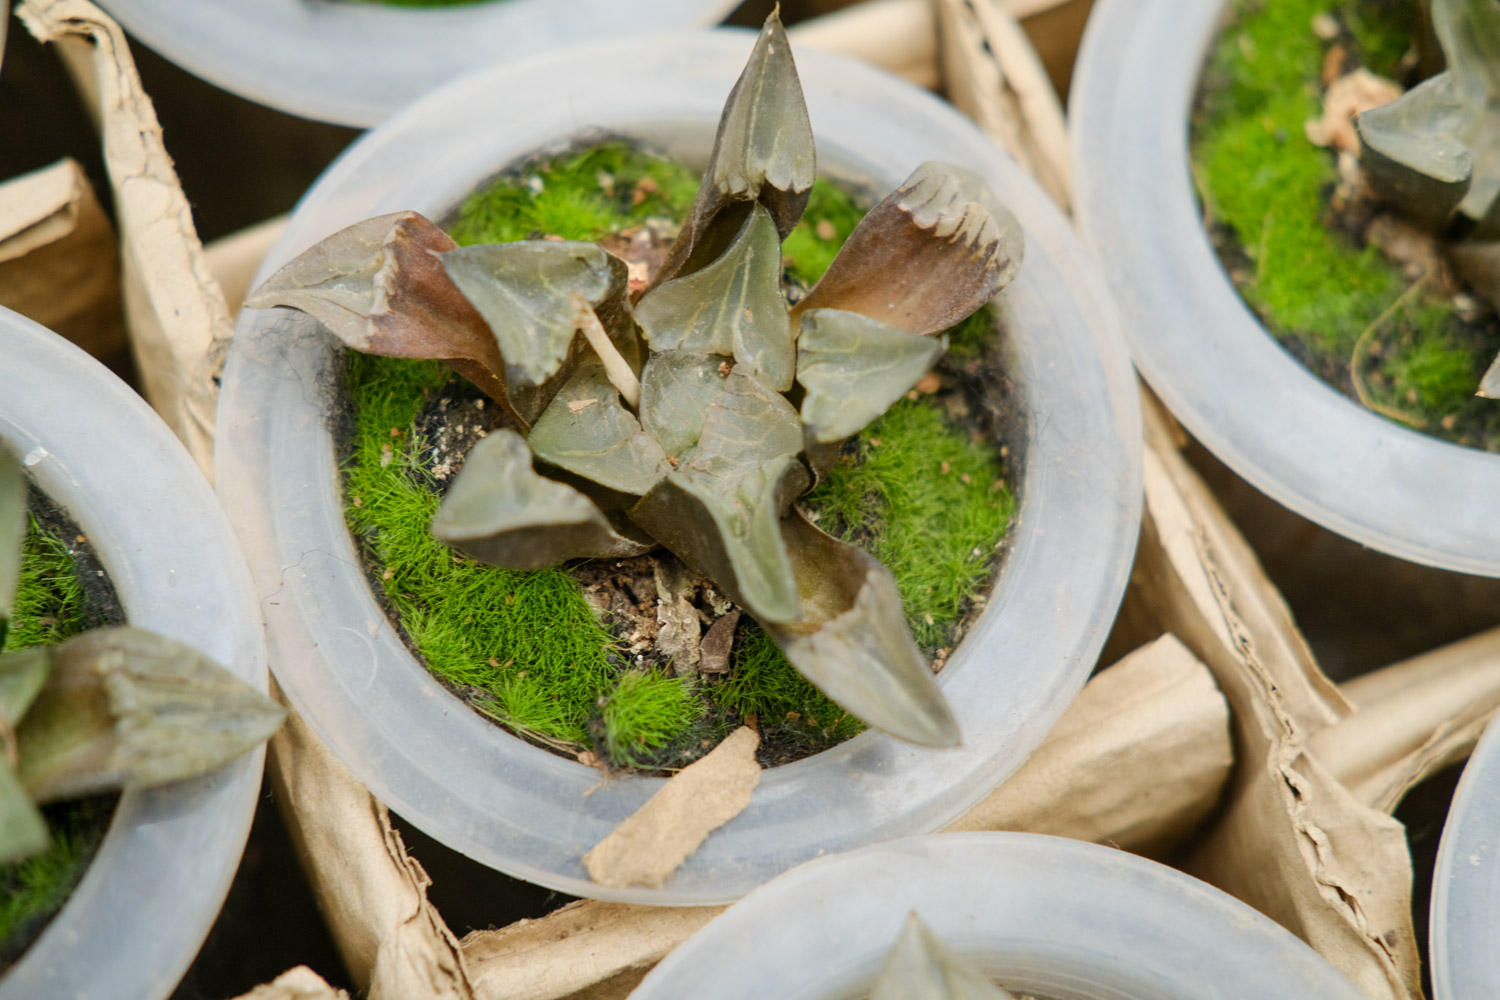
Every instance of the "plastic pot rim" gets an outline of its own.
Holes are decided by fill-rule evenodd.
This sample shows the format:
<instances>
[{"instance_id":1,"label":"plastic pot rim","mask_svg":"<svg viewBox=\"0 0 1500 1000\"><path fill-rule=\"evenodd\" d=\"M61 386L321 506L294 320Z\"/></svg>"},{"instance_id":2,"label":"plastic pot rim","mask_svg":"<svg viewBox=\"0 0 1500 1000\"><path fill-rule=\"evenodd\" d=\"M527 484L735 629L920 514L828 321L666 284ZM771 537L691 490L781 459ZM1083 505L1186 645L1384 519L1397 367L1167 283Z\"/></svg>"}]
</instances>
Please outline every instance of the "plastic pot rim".
<instances>
[{"instance_id":1,"label":"plastic pot rim","mask_svg":"<svg viewBox=\"0 0 1500 1000\"><path fill-rule=\"evenodd\" d=\"M85 352L31 321L0 307L0 339L6 364L0 366L0 438L17 450L37 486L63 508L93 544L121 600L129 622L193 645L262 691L268 684L263 638L242 557L209 485L175 437L141 398ZM264 747L205 775L159 788L122 793L100 849L62 910L0 982L0 1000L56 996L107 996L121 1000L161 1000L174 989L196 954L225 898L246 842L260 789Z\"/></svg>"},{"instance_id":2,"label":"plastic pot rim","mask_svg":"<svg viewBox=\"0 0 1500 1000\"><path fill-rule=\"evenodd\" d=\"M1021 833L968 833L916 837L809 862L751 893L670 953L631 994L637 1000L711 995L726 1000L775 996L789 1000L848 1000L865 996L909 913L917 912L941 941L1009 988L1086 1000L1226 1000L1231 997L1317 997L1321 1000L1357 1000L1361 993L1334 967L1291 933L1224 892L1171 868L1122 851L1063 838Z\"/></svg>"},{"instance_id":3,"label":"plastic pot rim","mask_svg":"<svg viewBox=\"0 0 1500 1000\"><path fill-rule=\"evenodd\" d=\"M809 759L766 771L748 809L712 835L662 889L610 889L587 880L580 857L658 789L662 779L630 778L599 785L597 772L522 742L472 712L418 667L372 597L344 523L329 425L332 338L312 321L287 310L243 311L226 373L219 419L219 488L263 594L277 679L314 730L381 800L438 840L492 867L572 894L665 906L726 902L814 855L934 829L978 800L1020 764L1080 688L1100 650L1127 580L1140 518L1140 420L1136 390L1106 297L1065 221L1035 184L950 106L868 66L823 53L799 52L799 65L822 161L836 175L882 192L898 185L926 153L977 168L1012 206L1027 232L1027 259L1016 282L1000 297L1025 406L1025 465L1004 569L984 613L939 676L964 731L965 747L935 752L871 732ZM464 80L432 96L355 145L310 192L261 269L263 275L330 232L370 215L411 207L441 218L465 192L525 155L605 133L635 137L688 163L705 161L720 108L754 40L748 31L669 35L651 41L655 70L628 90L579 83L550 109L495 98L550 76L557 61L593 69L599 81L629 43L590 45Z\"/></svg>"},{"instance_id":4,"label":"plastic pot rim","mask_svg":"<svg viewBox=\"0 0 1500 1000\"><path fill-rule=\"evenodd\" d=\"M1069 108L1076 184L1075 217L1122 309L1133 357L1148 383L1189 431L1239 475L1283 505L1341 535L1399 558L1459 572L1500 577L1500 520L1492 516L1491 499L1500 494L1500 456L1442 441L1388 421L1341 395L1301 365L1264 330L1223 270L1202 225L1189 169L1188 120L1202 67L1229 0L1100 0L1085 30Z\"/></svg>"},{"instance_id":5,"label":"plastic pot rim","mask_svg":"<svg viewBox=\"0 0 1500 1000\"><path fill-rule=\"evenodd\" d=\"M130 32L154 50L203 79L247 99L311 119L358 127L374 126L416 98L461 75L579 40L714 24L735 7L737 0L495 0L471 6L420 8L338 0L103 0L101 4Z\"/></svg>"},{"instance_id":6,"label":"plastic pot rim","mask_svg":"<svg viewBox=\"0 0 1500 1000\"><path fill-rule=\"evenodd\" d=\"M1495 947L1495 936L1500 927L1500 865L1495 854L1500 845L1500 727L1492 722L1476 747L1457 786L1444 827L1436 861L1430 909L1430 957L1434 1000L1464 1000L1500 994L1500 954Z\"/></svg>"}]
</instances>

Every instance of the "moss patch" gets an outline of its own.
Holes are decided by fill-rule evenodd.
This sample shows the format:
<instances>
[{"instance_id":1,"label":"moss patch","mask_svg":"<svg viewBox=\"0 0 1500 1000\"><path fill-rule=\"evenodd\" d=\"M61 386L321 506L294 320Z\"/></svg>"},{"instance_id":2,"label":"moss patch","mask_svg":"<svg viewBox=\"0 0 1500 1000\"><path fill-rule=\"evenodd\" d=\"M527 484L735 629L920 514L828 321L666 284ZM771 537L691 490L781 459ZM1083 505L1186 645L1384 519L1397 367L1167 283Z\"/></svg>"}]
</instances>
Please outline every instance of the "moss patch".
<instances>
[{"instance_id":1,"label":"moss patch","mask_svg":"<svg viewBox=\"0 0 1500 1000\"><path fill-rule=\"evenodd\" d=\"M432 672L480 710L515 732L564 751L592 750L616 766L667 770L691 761L752 713L760 719L767 764L824 749L865 728L798 675L772 641L752 623L742 624L727 677L676 678L634 666L565 569L519 572L477 565L430 538L427 527L441 500L442 485L429 473L432 444L418 415L463 381L439 364L349 354L345 382L351 421L345 479L347 521L368 556L371 575L402 630ZM903 400L849 444L827 480L803 502L825 528L864 547L893 570L913 632L929 656L945 657L996 564L995 553L1014 509L991 446L981 442L933 396ZM698 179L679 166L612 144L529 166L465 200L451 229L460 243L493 242L543 234L594 240L659 216L680 217L692 200ZM815 282L861 215L851 196L819 180L803 221L785 243L788 277L795 286ZM994 332L983 316L958 338L977 356L979 339Z\"/></svg>"},{"instance_id":2,"label":"moss patch","mask_svg":"<svg viewBox=\"0 0 1500 1000\"><path fill-rule=\"evenodd\" d=\"M116 796L106 796L49 806L42 809L52 836L52 847L44 853L12 865L0 867L0 970L14 962L40 933L79 882L107 828ZM79 578L79 563L61 531L50 530L32 516L24 544L22 567L4 650L13 651L39 645L59 643L93 626L104 624Z\"/></svg>"},{"instance_id":3,"label":"moss patch","mask_svg":"<svg viewBox=\"0 0 1500 1000\"><path fill-rule=\"evenodd\" d=\"M1250 306L1284 346L1315 373L1346 394L1356 395L1349 369L1357 348L1369 358L1359 368L1372 407L1437 437L1478 448L1500 452L1500 406L1472 395L1487 364L1500 348L1500 323L1464 323L1448 298L1423 290L1403 298L1412 283L1373 246L1366 246L1338 227L1327 202L1337 179L1335 154L1306 140L1304 122L1321 114L1321 78L1327 47L1311 30L1312 18L1319 13L1333 13L1345 30L1338 43L1371 72L1397 78L1418 17L1416 0L1236 0L1232 21L1219 39L1205 73L1200 104L1194 117L1193 156L1206 216L1232 279Z\"/></svg>"}]
</instances>

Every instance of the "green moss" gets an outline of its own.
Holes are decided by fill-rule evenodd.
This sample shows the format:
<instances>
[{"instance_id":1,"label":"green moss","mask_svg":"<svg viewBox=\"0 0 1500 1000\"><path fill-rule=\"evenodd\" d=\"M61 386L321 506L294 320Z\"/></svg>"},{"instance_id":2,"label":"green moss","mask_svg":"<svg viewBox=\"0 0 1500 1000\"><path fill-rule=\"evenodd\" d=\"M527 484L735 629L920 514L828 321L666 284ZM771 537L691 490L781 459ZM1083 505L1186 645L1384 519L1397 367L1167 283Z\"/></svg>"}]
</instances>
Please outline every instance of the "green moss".
<instances>
[{"instance_id":1,"label":"green moss","mask_svg":"<svg viewBox=\"0 0 1500 1000\"><path fill-rule=\"evenodd\" d=\"M91 800L80 803L64 803L44 810L53 842L50 850L14 865L0 866L0 962L16 958L19 950L10 946L12 936L20 933L22 945L30 942L26 931L45 921L61 905L78 882L103 834L112 806ZM22 567L13 608L13 618L3 647L8 651L61 642L84 630L87 618L84 595L66 542L43 529L32 517L24 543Z\"/></svg>"},{"instance_id":2,"label":"green moss","mask_svg":"<svg viewBox=\"0 0 1500 1000\"><path fill-rule=\"evenodd\" d=\"M752 624L744 629L727 678L680 679L631 667L571 576L559 569L519 573L475 564L432 539L427 527L440 502L440 488L418 460L427 446L416 420L426 401L458 378L439 364L350 354L345 381L352 416L351 451L345 472L348 523L368 554L373 575L410 640L434 674L469 695L472 703L506 727L562 749L596 748L618 766L669 767L692 759L750 714L760 717L763 734L798 752L814 752L858 733L864 727L800 676L768 637ZM950 646L970 599L985 583L1014 507L991 449L975 441L928 397L903 401L855 439L829 477L805 502L823 526L867 548L893 571L915 636L928 654ZM535 165L464 200L453 229L459 242L502 241L540 233L595 240L656 215L680 216L690 204L698 180L678 166L612 144L554 159L549 170ZM814 282L860 217L854 198L819 180L804 220L787 242L788 272L800 283ZM954 335L972 351L994 330L982 317ZM648 177L647 197L638 204L632 192ZM835 228L832 238L817 234L824 219Z\"/></svg>"},{"instance_id":3,"label":"green moss","mask_svg":"<svg viewBox=\"0 0 1500 1000\"><path fill-rule=\"evenodd\" d=\"M1310 28L1314 14L1333 13L1348 30L1342 42L1370 71L1393 77L1410 44L1410 26L1417 24L1415 0L1363 3L1351 0L1237 0L1234 19L1218 41L1204 79L1203 95L1194 124L1194 160L1207 218L1227 238L1229 271L1240 291L1268 328L1318 375L1352 396L1355 386L1349 370L1358 345L1373 343L1369 364L1360 368L1360 379L1373 408L1438 436L1478 447L1500 450L1500 408L1472 396L1486 361L1500 349L1500 332L1467 327L1454 316L1450 300L1425 291L1394 310L1386 321L1371 328L1406 292L1411 282L1373 246L1361 246L1331 224L1328 196L1337 180L1335 155L1306 140L1303 123L1321 115L1321 75L1326 48Z\"/></svg>"}]
</instances>

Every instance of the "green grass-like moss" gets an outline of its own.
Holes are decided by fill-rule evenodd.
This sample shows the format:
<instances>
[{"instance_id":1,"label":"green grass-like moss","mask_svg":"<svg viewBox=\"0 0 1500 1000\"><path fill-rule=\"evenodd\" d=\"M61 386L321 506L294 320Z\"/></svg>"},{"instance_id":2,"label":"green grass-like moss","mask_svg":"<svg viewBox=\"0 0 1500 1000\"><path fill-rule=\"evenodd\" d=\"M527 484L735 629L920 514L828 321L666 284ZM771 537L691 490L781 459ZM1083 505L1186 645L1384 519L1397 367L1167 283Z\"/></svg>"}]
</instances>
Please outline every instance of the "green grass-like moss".
<instances>
[{"instance_id":1,"label":"green grass-like moss","mask_svg":"<svg viewBox=\"0 0 1500 1000\"><path fill-rule=\"evenodd\" d=\"M1372 72L1395 77L1418 15L1415 0L1370 3L1354 0L1236 0L1233 21L1219 39L1204 77L1203 97L1194 122L1194 162L1208 218L1223 228L1248 259L1247 267L1229 267L1241 293L1271 331L1317 374L1346 393L1354 393L1348 369L1361 335L1406 292L1411 282L1373 246L1362 246L1331 225L1328 195L1337 180L1335 154L1312 144L1304 135L1304 122L1321 115L1321 74L1326 48L1310 28L1314 14L1333 13L1347 27L1353 54ZM1366 373L1366 389L1377 408L1439 437L1490 450L1500 450L1500 406L1472 397L1485 366L1500 347L1500 333L1464 326L1454 314L1450 300L1425 291L1402 302L1379 332Z\"/></svg>"},{"instance_id":2,"label":"green grass-like moss","mask_svg":"<svg viewBox=\"0 0 1500 1000\"><path fill-rule=\"evenodd\" d=\"M352 452L345 469L346 515L352 530L363 542L380 586L407 635L434 674L471 694L474 704L506 727L557 746L602 749L615 765L651 768L694 757L751 713L780 730L782 742L812 752L857 734L864 727L800 676L770 639L753 626L737 648L728 679L681 679L629 667L573 578L559 569L523 572L480 566L438 543L427 531L441 491L417 459L426 445L414 423L425 401L455 378L443 365L349 354L345 384L352 411ZM866 547L894 572L914 634L929 653L948 645L972 595L983 586L1014 507L994 456L929 400L903 400L865 432L806 503L825 527ZM591 241L657 216L680 217L691 203L698 179L679 166L613 143L528 168L467 198L451 229L459 243L500 242L541 233ZM822 179L814 187L805 216L785 244L789 276L806 286L817 280L862 214L851 197ZM954 336L971 349L994 329L982 317Z\"/></svg>"},{"instance_id":3,"label":"green grass-like moss","mask_svg":"<svg viewBox=\"0 0 1500 1000\"><path fill-rule=\"evenodd\" d=\"M99 815L96 805L66 803L45 810L53 846L42 854L8 866L0 866L0 956L10 937L33 921L59 908L82 876L108 814ZM22 567L3 650L14 651L38 645L59 643L82 631L86 624L85 600L73 560L64 541L49 533L32 518L24 541Z\"/></svg>"}]
</instances>

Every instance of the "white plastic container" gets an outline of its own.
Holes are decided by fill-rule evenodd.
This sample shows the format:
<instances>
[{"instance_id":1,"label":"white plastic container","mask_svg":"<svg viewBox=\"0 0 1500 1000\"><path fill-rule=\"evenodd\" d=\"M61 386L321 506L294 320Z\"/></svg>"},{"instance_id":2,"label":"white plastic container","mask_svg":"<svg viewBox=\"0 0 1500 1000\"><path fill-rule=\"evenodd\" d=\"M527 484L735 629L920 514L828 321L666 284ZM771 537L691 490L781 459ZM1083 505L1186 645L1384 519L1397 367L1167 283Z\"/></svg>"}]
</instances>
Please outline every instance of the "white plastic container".
<instances>
[{"instance_id":1,"label":"white plastic container","mask_svg":"<svg viewBox=\"0 0 1500 1000\"><path fill-rule=\"evenodd\" d=\"M1463 1000L1500 996L1500 727L1491 723L1466 766L1450 806L1437 858L1431 899L1429 949L1435 1000Z\"/></svg>"},{"instance_id":2,"label":"white plastic container","mask_svg":"<svg viewBox=\"0 0 1500 1000\"><path fill-rule=\"evenodd\" d=\"M662 961L630 996L635 1000L712 997L716 1000L850 1000L866 996L909 914L917 913L944 945L971 961L1005 988L1063 1000L1260 1000L1272 999L1360 1000L1360 992L1328 962L1285 929L1234 898L1178 871L1115 849L1041 835L974 833L913 838L809 863L761 888L716 918Z\"/></svg>"},{"instance_id":3,"label":"white plastic container","mask_svg":"<svg viewBox=\"0 0 1500 1000\"><path fill-rule=\"evenodd\" d=\"M15 313L0 307L0 437L18 453L37 486L66 511L93 545L123 605L128 622L192 645L262 691L268 683L263 641L243 561L208 483L167 427L135 393L79 348ZM176 987L213 923L242 854L259 793L264 751L260 748L200 778L121 795L105 839L77 888L46 930L0 982L0 999L162 1000Z\"/></svg>"},{"instance_id":4,"label":"white plastic container","mask_svg":"<svg viewBox=\"0 0 1500 1000\"><path fill-rule=\"evenodd\" d=\"M465 73L515 61L574 42L713 24L733 10L738 0L498 0L457 7L416 8L342 0L101 0L101 5L137 38L194 74L242 97L307 118L360 127L376 125L416 98ZM616 67L618 85L627 86L635 63Z\"/></svg>"},{"instance_id":5,"label":"white plastic container","mask_svg":"<svg viewBox=\"0 0 1500 1000\"><path fill-rule=\"evenodd\" d=\"M1220 27L1227 0L1101 0L1091 14L1072 87L1070 110L1076 184L1075 216L1123 311L1134 360L1151 386L1191 433L1237 473L1281 504L1341 535L1400 558L1455 571L1500 577L1500 522L1493 503L1500 494L1500 456L1437 440L1384 419L1340 394L1301 365L1264 330L1225 274L1202 224L1189 169L1188 121L1203 63Z\"/></svg>"},{"instance_id":6,"label":"white plastic container","mask_svg":"<svg viewBox=\"0 0 1500 1000\"><path fill-rule=\"evenodd\" d=\"M938 677L966 740L961 749L920 749L872 731L812 758L766 771L747 811L716 831L661 890L609 890L588 881L580 857L660 787L661 779L629 778L600 785L597 771L524 743L466 708L415 662L375 602L344 522L330 421L338 359L331 336L310 318L288 310L242 312L225 377L219 420L218 487L247 554L263 603L278 681L315 731L376 795L431 836L485 864L568 893L658 905L727 902L810 857L935 829L986 794L1024 760L1082 685L1110 628L1131 564L1140 515L1140 426L1135 385L1107 298L1066 222L1034 183L953 108L889 75L846 59L804 50L797 57L823 170L884 193L926 158L949 160L980 172L1020 218L1028 245L1018 279L996 300L1010 330L1011 373L1022 412L1009 444L1021 467L1018 517L989 606ZM605 134L631 136L697 167L706 161L720 109L751 48L752 33L723 32L665 36L644 45L653 58L624 88L615 69L639 49L628 43L591 45L467 79L432 96L357 142L308 194L261 270L263 276L327 234L374 214L411 207L440 219L468 192L503 167L537 152ZM549 103L515 100L557 86Z\"/></svg>"}]
</instances>

